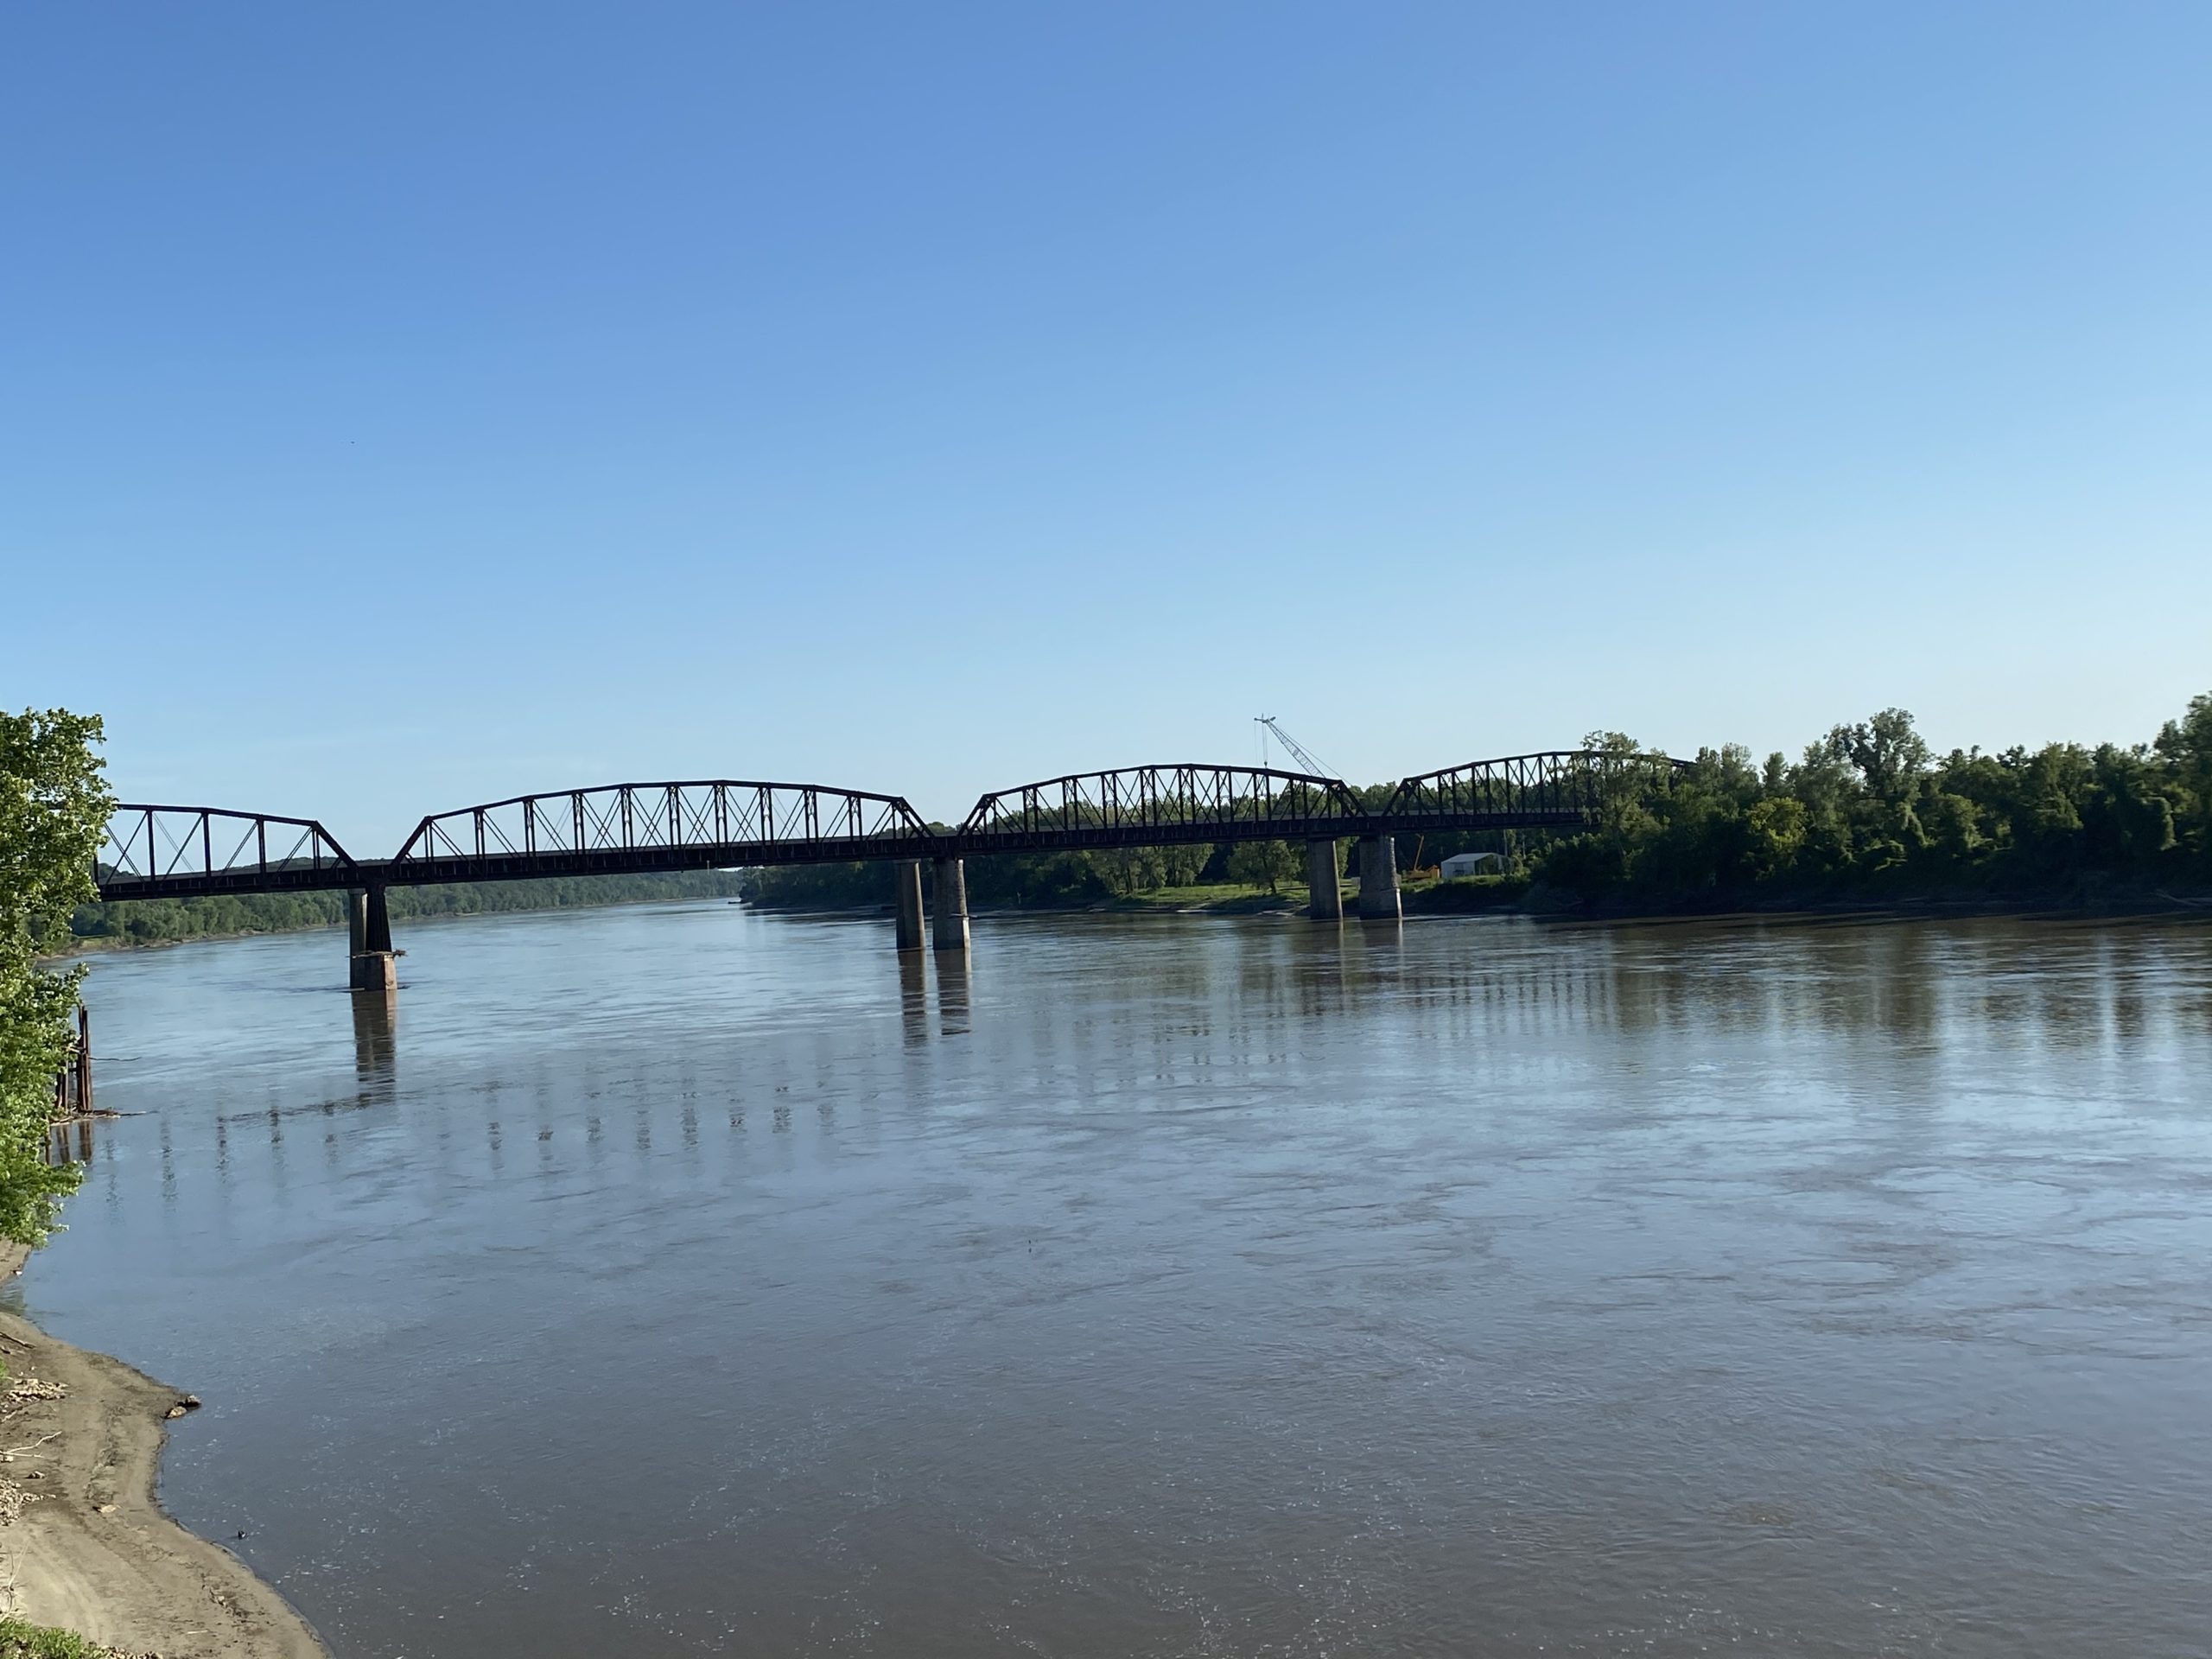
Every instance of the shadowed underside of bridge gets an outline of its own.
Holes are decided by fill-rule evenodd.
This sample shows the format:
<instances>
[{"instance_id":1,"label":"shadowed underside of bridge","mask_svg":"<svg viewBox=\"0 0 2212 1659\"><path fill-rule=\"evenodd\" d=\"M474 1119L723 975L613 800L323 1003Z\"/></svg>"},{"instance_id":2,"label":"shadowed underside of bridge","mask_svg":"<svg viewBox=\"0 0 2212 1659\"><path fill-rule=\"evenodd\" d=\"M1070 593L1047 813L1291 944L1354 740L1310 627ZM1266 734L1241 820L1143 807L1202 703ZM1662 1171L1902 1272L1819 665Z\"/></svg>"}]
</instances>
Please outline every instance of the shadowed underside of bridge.
<instances>
[{"instance_id":1,"label":"shadowed underside of bridge","mask_svg":"<svg viewBox=\"0 0 2212 1659\"><path fill-rule=\"evenodd\" d=\"M1570 834L1592 823L1608 800L1669 778L1681 762L1569 750L1474 762L1407 779L1372 807L1341 779L1261 768L1179 763L1073 774L985 795L958 827L933 828L903 798L819 785L730 780L627 784L520 797L425 817L391 859L355 859L316 821L213 808L126 804L115 809L96 874L103 899L183 898L880 860L948 860L1003 854L1262 840L1317 842L1416 833L1532 828Z\"/></svg>"}]
</instances>

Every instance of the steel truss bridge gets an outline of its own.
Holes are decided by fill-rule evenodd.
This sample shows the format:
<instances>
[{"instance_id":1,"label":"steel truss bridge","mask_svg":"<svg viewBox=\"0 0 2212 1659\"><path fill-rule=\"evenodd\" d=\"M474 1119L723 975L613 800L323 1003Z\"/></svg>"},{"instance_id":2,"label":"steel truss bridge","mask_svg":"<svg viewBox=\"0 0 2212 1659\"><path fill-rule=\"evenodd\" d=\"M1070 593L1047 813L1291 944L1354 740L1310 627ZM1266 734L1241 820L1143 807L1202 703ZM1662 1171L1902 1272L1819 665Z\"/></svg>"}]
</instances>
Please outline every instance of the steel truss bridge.
<instances>
[{"instance_id":1,"label":"steel truss bridge","mask_svg":"<svg viewBox=\"0 0 2212 1659\"><path fill-rule=\"evenodd\" d=\"M1270 840L1308 842L1518 828L1572 834L1593 823L1606 804L1665 784L1684 763L1657 755L1556 751L1471 762L1405 779L1379 804L1338 779L1262 767L1174 763L1067 775L984 795L957 827L930 824L903 798L822 785L719 779L616 785L524 796L425 817L391 858L355 858L316 820L218 808L129 804L115 807L94 874L104 900L383 888L447 883L870 861L945 861L995 855Z\"/></svg>"}]
</instances>

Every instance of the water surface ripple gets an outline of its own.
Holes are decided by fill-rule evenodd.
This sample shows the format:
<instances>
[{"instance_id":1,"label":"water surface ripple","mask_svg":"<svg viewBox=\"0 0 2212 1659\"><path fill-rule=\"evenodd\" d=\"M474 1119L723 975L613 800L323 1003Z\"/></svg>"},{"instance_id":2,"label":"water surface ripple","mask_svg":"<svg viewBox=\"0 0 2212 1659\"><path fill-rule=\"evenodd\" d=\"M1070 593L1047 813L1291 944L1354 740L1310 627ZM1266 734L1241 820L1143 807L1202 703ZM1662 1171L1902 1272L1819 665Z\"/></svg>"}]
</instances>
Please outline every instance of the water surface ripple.
<instances>
[{"instance_id":1,"label":"water surface ripple","mask_svg":"<svg viewBox=\"0 0 2212 1659\"><path fill-rule=\"evenodd\" d=\"M330 935L210 944L98 960L91 983L104 1103L141 1115L99 1126L69 1226L15 1293L49 1329L200 1391L209 1405L175 1433L165 1500L279 1583L342 1656L579 1655L1773 1655L2168 1656L2212 1652L2212 936L2183 927L1993 923L1580 928L1446 919L1385 930L1190 918L981 919L969 973L899 964L883 923L782 918L708 903L412 925L394 1018L350 997Z\"/></svg>"}]
</instances>

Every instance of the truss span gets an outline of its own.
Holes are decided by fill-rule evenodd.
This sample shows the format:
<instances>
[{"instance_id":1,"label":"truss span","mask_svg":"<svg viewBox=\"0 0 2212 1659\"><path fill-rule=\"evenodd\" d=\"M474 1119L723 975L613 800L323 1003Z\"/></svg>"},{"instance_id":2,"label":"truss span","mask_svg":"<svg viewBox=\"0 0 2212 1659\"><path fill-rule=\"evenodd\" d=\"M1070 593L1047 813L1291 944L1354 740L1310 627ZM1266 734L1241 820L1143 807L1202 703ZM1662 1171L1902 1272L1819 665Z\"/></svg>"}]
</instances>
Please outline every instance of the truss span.
<instances>
[{"instance_id":1,"label":"truss span","mask_svg":"<svg viewBox=\"0 0 2212 1659\"><path fill-rule=\"evenodd\" d=\"M103 899L206 897L225 893L313 890L347 885L357 863L317 821L209 807L118 804L111 814L95 868L95 880Z\"/></svg>"},{"instance_id":2,"label":"truss span","mask_svg":"<svg viewBox=\"0 0 2212 1659\"><path fill-rule=\"evenodd\" d=\"M957 832L962 853L1165 844L1358 835L1368 821L1356 794L1340 779L1272 769L1184 763L1071 774L983 796Z\"/></svg>"},{"instance_id":3,"label":"truss span","mask_svg":"<svg viewBox=\"0 0 2212 1659\"><path fill-rule=\"evenodd\" d=\"M718 779L604 786L519 797L424 817L386 869L388 880L403 884L590 874L643 873L753 865L922 855L915 849L933 840L930 829L903 798L809 785Z\"/></svg>"},{"instance_id":4,"label":"truss span","mask_svg":"<svg viewBox=\"0 0 2212 1659\"><path fill-rule=\"evenodd\" d=\"M1667 785L1688 764L1656 754L1557 751L1465 763L1402 779L1380 806L1370 806L1340 779L1270 768L1184 763L1069 774L984 795L957 829L932 828L901 797L821 785L720 779L609 785L519 797L423 817L393 859L355 861L315 820L213 808L129 804L116 808L94 874L104 899L168 898L723 868L987 855L1002 853L1268 840L1306 841L1404 833L1530 827L1569 834L1598 820L1609 805Z\"/></svg>"},{"instance_id":5,"label":"truss span","mask_svg":"<svg viewBox=\"0 0 2212 1659\"><path fill-rule=\"evenodd\" d=\"M1475 761L1404 779L1377 816L1394 828L1434 826L1439 828L1545 827L1573 829L1592 822L1607 804L1651 787L1665 788L1685 763L1656 754L1582 750L1549 752Z\"/></svg>"}]
</instances>

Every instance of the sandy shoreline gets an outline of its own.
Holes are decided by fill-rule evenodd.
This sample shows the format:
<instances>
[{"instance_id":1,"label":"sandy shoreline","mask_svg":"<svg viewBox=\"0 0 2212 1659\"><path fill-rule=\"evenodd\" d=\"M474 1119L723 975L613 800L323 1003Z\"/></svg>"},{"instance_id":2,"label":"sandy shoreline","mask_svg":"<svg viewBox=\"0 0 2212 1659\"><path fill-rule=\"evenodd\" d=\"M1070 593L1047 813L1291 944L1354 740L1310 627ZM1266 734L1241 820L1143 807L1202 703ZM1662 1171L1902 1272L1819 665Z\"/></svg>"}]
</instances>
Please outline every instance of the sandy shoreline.
<instances>
[{"instance_id":1,"label":"sandy shoreline","mask_svg":"<svg viewBox=\"0 0 2212 1659\"><path fill-rule=\"evenodd\" d=\"M0 1390L0 1475L30 1497L13 1521L0 1521L0 1610L35 1624L63 1627L117 1649L170 1659L327 1659L327 1651L302 1618L235 1556L176 1524L157 1505L155 1485L168 1412L181 1395L116 1360L61 1344L22 1319L0 1312L0 1356L7 1368L8 1385ZM0 1281L20 1270L28 1254L18 1246L0 1246ZM59 1399L37 1398L29 1380L61 1387Z\"/></svg>"}]
</instances>

